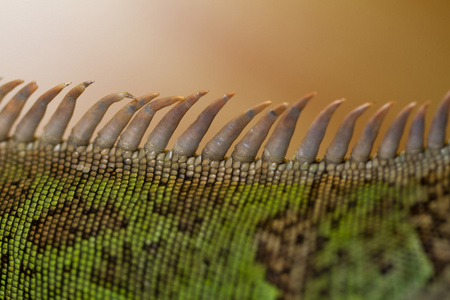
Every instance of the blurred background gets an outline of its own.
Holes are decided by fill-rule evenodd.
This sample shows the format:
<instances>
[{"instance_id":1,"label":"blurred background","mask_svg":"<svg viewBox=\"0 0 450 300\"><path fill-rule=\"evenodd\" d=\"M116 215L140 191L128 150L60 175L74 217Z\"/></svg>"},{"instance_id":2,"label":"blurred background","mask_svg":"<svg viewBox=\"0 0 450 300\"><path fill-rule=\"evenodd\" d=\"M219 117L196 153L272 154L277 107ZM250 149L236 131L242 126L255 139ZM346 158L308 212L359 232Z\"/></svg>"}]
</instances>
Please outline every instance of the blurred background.
<instances>
[{"instance_id":1,"label":"blurred background","mask_svg":"<svg viewBox=\"0 0 450 300\"><path fill-rule=\"evenodd\" d=\"M112 92L127 91L137 96L151 92L159 92L162 96L175 95L188 95L202 89L211 90L186 115L168 146L173 146L175 139L209 103L227 92L236 91L236 95L221 111L201 145L206 143L233 116L262 101L271 100L274 105L287 101L292 103L308 92L314 91L318 93L301 115L288 156L293 156L313 118L331 101L341 98L347 99L332 119L320 152L324 153L345 114L358 105L369 101L375 105L357 123L355 135L359 135L365 122L374 111L387 101L396 101L395 105L386 118L385 124L389 123L403 106L412 101L423 102L433 100L428 112L428 126L438 103L450 87L450 1L388 0L366 1L334 0L308 1L304 0L288 1L210 1L202 0L180 1L166 0L162 1L70 0L62 1L0 0L0 68L1 84L13 79L36 80L40 87L31 100L58 83L72 81L72 86L86 80L96 80L79 99L72 126L93 102ZM117 103L111 108L103 123L126 103ZM63 95L62 94L48 107L47 118L54 111ZM153 128L164 112L157 114L149 129ZM384 126L381 135L387 130Z\"/></svg>"}]
</instances>

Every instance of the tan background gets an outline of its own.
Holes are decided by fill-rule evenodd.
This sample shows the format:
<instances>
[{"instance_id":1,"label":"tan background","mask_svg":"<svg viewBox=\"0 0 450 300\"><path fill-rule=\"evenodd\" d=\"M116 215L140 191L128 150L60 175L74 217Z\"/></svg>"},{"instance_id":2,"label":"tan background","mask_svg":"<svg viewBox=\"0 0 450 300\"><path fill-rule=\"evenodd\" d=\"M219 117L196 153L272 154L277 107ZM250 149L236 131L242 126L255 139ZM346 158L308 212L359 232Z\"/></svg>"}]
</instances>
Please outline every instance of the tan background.
<instances>
[{"instance_id":1,"label":"tan background","mask_svg":"<svg viewBox=\"0 0 450 300\"><path fill-rule=\"evenodd\" d=\"M202 145L234 115L261 101L271 100L275 103L292 102L307 92L317 91L318 95L302 114L289 155L293 155L307 128L320 109L333 100L344 97L348 100L333 118L322 148L323 154L344 115L357 105L367 101L376 104L361 118L366 120L383 103L393 100L398 103L387 117L390 121L406 102L432 100L429 117L444 94L450 87L450 1L385 0L369 1L299 1L112 1L108 0L34 1L0 0L0 75L4 77L1 83L14 79L37 80L41 92L61 82L70 81L76 83L91 79L96 81L80 99L76 114L82 114L90 104L109 93L126 90L136 95L157 91L164 95L186 95L201 89L210 89L210 94L202 100L187 114L175 136L182 131L208 103L227 92L236 90L237 94L223 109ZM58 101L54 101L48 112L54 111ZM122 106L116 103L113 110ZM361 129L363 121L356 126Z\"/></svg>"}]
</instances>

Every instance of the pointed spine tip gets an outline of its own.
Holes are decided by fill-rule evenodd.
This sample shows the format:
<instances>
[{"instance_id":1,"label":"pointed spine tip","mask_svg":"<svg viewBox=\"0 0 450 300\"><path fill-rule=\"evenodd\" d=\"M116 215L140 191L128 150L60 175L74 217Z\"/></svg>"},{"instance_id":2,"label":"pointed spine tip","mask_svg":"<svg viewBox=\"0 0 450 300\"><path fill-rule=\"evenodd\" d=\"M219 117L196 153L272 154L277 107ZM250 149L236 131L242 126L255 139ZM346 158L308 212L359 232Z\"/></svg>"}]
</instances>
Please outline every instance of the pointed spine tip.
<instances>
[{"instance_id":1,"label":"pointed spine tip","mask_svg":"<svg viewBox=\"0 0 450 300\"><path fill-rule=\"evenodd\" d=\"M364 104L359 107L360 110L365 110L373 106L373 103L369 102L368 102Z\"/></svg>"},{"instance_id":2,"label":"pointed spine tip","mask_svg":"<svg viewBox=\"0 0 450 300\"><path fill-rule=\"evenodd\" d=\"M65 83L62 84L66 87L68 86L73 82L67 82Z\"/></svg>"},{"instance_id":3,"label":"pointed spine tip","mask_svg":"<svg viewBox=\"0 0 450 300\"><path fill-rule=\"evenodd\" d=\"M282 103L270 111L273 113L277 116L278 116L284 112L287 108L289 105L289 103L286 102Z\"/></svg>"},{"instance_id":4,"label":"pointed spine tip","mask_svg":"<svg viewBox=\"0 0 450 300\"><path fill-rule=\"evenodd\" d=\"M247 115L255 115L259 113L267 107L273 102L270 101L266 101L259 104L258 104L254 107L247 110Z\"/></svg>"},{"instance_id":5,"label":"pointed spine tip","mask_svg":"<svg viewBox=\"0 0 450 300\"><path fill-rule=\"evenodd\" d=\"M196 94L197 97L200 97L205 95L210 91L208 90L201 90L200 92L199 90Z\"/></svg>"},{"instance_id":6,"label":"pointed spine tip","mask_svg":"<svg viewBox=\"0 0 450 300\"><path fill-rule=\"evenodd\" d=\"M36 88L37 90L38 86L35 80L31 81L23 88Z\"/></svg>"},{"instance_id":7,"label":"pointed spine tip","mask_svg":"<svg viewBox=\"0 0 450 300\"><path fill-rule=\"evenodd\" d=\"M123 92L123 94L125 98L136 99L136 97L128 92L124 91L126 92Z\"/></svg>"},{"instance_id":8,"label":"pointed spine tip","mask_svg":"<svg viewBox=\"0 0 450 300\"><path fill-rule=\"evenodd\" d=\"M381 109L386 109L392 107L395 103L395 101L391 101L387 103L382 106Z\"/></svg>"},{"instance_id":9,"label":"pointed spine tip","mask_svg":"<svg viewBox=\"0 0 450 300\"><path fill-rule=\"evenodd\" d=\"M313 91L309 93L304 96L303 98L310 99L316 96L317 96L318 93L315 91Z\"/></svg>"},{"instance_id":10,"label":"pointed spine tip","mask_svg":"<svg viewBox=\"0 0 450 300\"><path fill-rule=\"evenodd\" d=\"M261 103L258 105L257 106L257 107L261 107L263 109L267 107L272 104L272 101L268 100L269 101L265 101Z\"/></svg>"},{"instance_id":11,"label":"pointed spine tip","mask_svg":"<svg viewBox=\"0 0 450 300\"><path fill-rule=\"evenodd\" d=\"M236 93L237 92L229 92L228 94L227 92L224 96L225 100L228 100L233 97Z\"/></svg>"},{"instance_id":12,"label":"pointed spine tip","mask_svg":"<svg viewBox=\"0 0 450 300\"><path fill-rule=\"evenodd\" d=\"M89 80L91 81L86 81L82 83L84 86L84 87L88 87L89 86L96 81Z\"/></svg>"}]
</instances>

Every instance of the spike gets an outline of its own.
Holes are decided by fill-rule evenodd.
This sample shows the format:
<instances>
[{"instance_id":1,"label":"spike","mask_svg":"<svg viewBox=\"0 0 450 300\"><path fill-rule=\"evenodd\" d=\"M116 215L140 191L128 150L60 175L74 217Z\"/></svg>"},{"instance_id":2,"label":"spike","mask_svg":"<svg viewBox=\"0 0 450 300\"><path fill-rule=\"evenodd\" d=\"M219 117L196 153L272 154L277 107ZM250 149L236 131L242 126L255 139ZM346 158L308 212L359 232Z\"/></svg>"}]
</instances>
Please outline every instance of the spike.
<instances>
[{"instance_id":1,"label":"spike","mask_svg":"<svg viewBox=\"0 0 450 300\"><path fill-rule=\"evenodd\" d=\"M295 160L302 164L306 162L310 163L314 161L317 155L318 150L321 142L325 134L326 129L330 120L332 116L336 110L342 103L345 99L341 99L333 102L326 107L318 116L313 122L309 128L307 133L296 153Z\"/></svg>"},{"instance_id":2,"label":"spike","mask_svg":"<svg viewBox=\"0 0 450 300\"><path fill-rule=\"evenodd\" d=\"M406 122L411 111L417 103L413 102L405 107L396 117L389 128L383 139L381 143L378 151L377 156L383 159L389 159L394 157L397 153L399 142L403 133Z\"/></svg>"},{"instance_id":3,"label":"spike","mask_svg":"<svg viewBox=\"0 0 450 300\"><path fill-rule=\"evenodd\" d=\"M5 83L4 85L0 86L0 101L2 101L5 96L17 86L23 83L25 81L23 80L17 79L19 80L15 80Z\"/></svg>"},{"instance_id":4,"label":"spike","mask_svg":"<svg viewBox=\"0 0 450 300\"><path fill-rule=\"evenodd\" d=\"M381 125L390 108L391 108L394 102L389 102L384 105L378 110L375 113L369 120L364 128L363 132L359 138L357 142L353 148L350 160L357 162L365 162L369 159L374 142L378 134Z\"/></svg>"},{"instance_id":5,"label":"spike","mask_svg":"<svg viewBox=\"0 0 450 300\"><path fill-rule=\"evenodd\" d=\"M372 104L367 103L358 107L349 113L345 118L338 130L331 144L328 148L325 157L325 161L328 165L330 163L337 164L341 163L344 159L348 148L349 143L353 134L354 127L356 122L360 115L366 111Z\"/></svg>"},{"instance_id":6,"label":"spike","mask_svg":"<svg viewBox=\"0 0 450 300\"><path fill-rule=\"evenodd\" d=\"M219 111L235 93L231 92L218 99L206 108L188 128L177 140L173 149L173 153L182 156L190 157L194 155L198 147L201 140L209 128L211 123Z\"/></svg>"},{"instance_id":7,"label":"spike","mask_svg":"<svg viewBox=\"0 0 450 300\"><path fill-rule=\"evenodd\" d=\"M19 115L27 99L35 92L38 87L35 81L32 81L20 90L7 104L0 113L0 142L6 139L11 128L13 124Z\"/></svg>"},{"instance_id":8,"label":"spike","mask_svg":"<svg viewBox=\"0 0 450 300\"><path fill-rule=\"evenodd\" d=\"M91 85L95 81L86 81L81 83L70 90L64 98L53 115L50 120L44 128L44 133L40 138L42 145L54 145L60 143L65 130L73 114L74 109L77 98L84 92L87 87Z\"/></svg>"},{"instance_id":9,"label":"spike","mask_svg":"<svg viewBox=\"0 0 450 300\"><path fill-rule=\"evenodd\" d=\"M405 152L408 154L416 154L422 152L424 149L424 138L425 120L425 116L426 112L429 102L425 102L419 109L416 114L409 131L408 138L406 144Z\"/></svg>"},{"instance_id":10,"label":"spike","mask_svg":"<svg viewBox=\"0 0 450 300\"><path fill-rule=\"evenodd\" d=\"M301 112L306 105L316 94L315 92L306 95L292 106L288 110L281 118L265 146L262 157L263 160L271 162L282 163L285 158L289 144L294 132L296 124Z\"/></svg>"},{"instance_id":11,"label":"spike","mask_svg":"<svg viewBox=\"0 0 450 300\"><path fill-rule=\"evenodd\" d=\"M213 139L208 142L204 148L202 152L202 158L207 158L213 161L218 161L223 159L231 145L234 141L239 135L248 123L259 113L265 108L271 104L271 101L265 101L248 110L242 114L236 117L231 121L216 134Z\"/></svg>"},{"instance_id":12,"label":"spike","mask_svg":"<svg viewBox=\"0 0 450 300\"><path fill-rule=\"evenodd\" d=\"M150 134L144 148L148 152L153 152L160 153L164 151L172 135L182 118L190 107L195 104L198 100L208 92L207 90L203 90L191 95L187 97L185 101L179 103L166 114Z\"/></svg>"},{"instance_id":13,"label":"spike","mask_svg":"<svg viewBox=\"0 0 450 300\"><path fill-rule=\"evenodd\" d=\"M179 101L183 101L186 99L181 96L175 96L171 97L167 97L155 100L143 107L133 119L121 135L118 142L118 148L130 151L134 151L138 149L140 143L142 138L150 123L155 113L159 110L165 107L173 104Z\"/></svg>"},{"instance_id":14,"label":"spike","mask_svg":"<svg viewBox=\"0 0 450 300\"><path fill-rule=\"evenodd\" d=\"M45 113L48 104L66 87L71 84L70 83L62 83L56 86L49 90L38 98L32 107L22 119L17 126L13 137L15 141L22 142L31 142L34 138L35 131L43 117Z\"/></svg>"},{"instance_id":15,"label":"spike","mask_svg":"<svg viewBox=\"0 0 450 300\"><path fill-rule=\"evenodd\" d=\"M117 93L109 94L101 99L92 106L84 115L73 128L70 135L68 139L68 143L77 146L84 146L88 144L92 136L94 131L102 119L107 110L112 104L121 100L125 98L129 98L134 99L134 96L127 92L119 92Z\"/></svg>"},{"instance_id":16,"label":"spike","mask_svg":"<svg viewBox=\"0 0 450 300\"><path fill-rule=\"evenodd\" d=\"M142 107L158 96L159 96L159 93L150 93L132 101L120 110L98 133L98 135L94 142L95 145L103 149L112 147L116 141L120 134L128 123L136 111L137 111Z\"/></svg>"},{"instance_id":17,"label":"spike","mask_svg":"<svg viewBox=\"0 0 450 300\"><path fill-rule=\"evenodd\" d=\"M448 120L448 116L450 107L450 90L441 102L436 113L435 114L430 128L427 140L427 147L433 150L438 150L442 148L445 144L446 129Z\"/></svg>"},{"instance_id":18,"label":"spike","mask_svg":"<svg viewBox=\"0 0 450 300\"><path fill-rule=\"evenodd\" d=\"M271 110L264 116L260 119L256 125L251 128L240 142L236 145L234 150L232 154L232 158L237 161L244 162L252 162L255 158L260 147L262 143L266 137L271 127L278 117L285 111L289 104L287 103L282 103Z\"/></svg>"}]
</instances>

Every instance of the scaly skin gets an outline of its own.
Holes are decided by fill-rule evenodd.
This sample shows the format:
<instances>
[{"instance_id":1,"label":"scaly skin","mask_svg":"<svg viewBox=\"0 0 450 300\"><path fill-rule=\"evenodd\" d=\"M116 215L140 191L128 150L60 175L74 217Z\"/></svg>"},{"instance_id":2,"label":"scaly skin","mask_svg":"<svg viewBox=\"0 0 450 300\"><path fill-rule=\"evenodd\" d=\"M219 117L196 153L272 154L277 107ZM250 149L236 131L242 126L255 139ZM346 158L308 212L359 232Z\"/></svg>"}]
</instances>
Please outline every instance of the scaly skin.
<instances>
[{"instance_id":1,"label":"scaly skin","mask_svg":"<svg viewBox=\"0 0 450 300\"><path fill-rule=\"evenodd\" d=\"M426 152L415 157L402 155L393 160L375 161L363 168L349 163L324 168L324 164L313 163L308 168L289 163L269 165L260 161L250 164L233 163L231 159L220 163L173 157L169 153L160 155L103 150L91 147L70 151L64 144L59 151L39 148L38 142L27 146L5 141L0 150L1 218L1 280L0 295L6 299L87 299L92 298L137 299L341 299L412 299L423 294L439 297L448 284L450 218L448 193L449 163L448 149L444 148L439 154Z\"/></svg>"}]
</instances>

